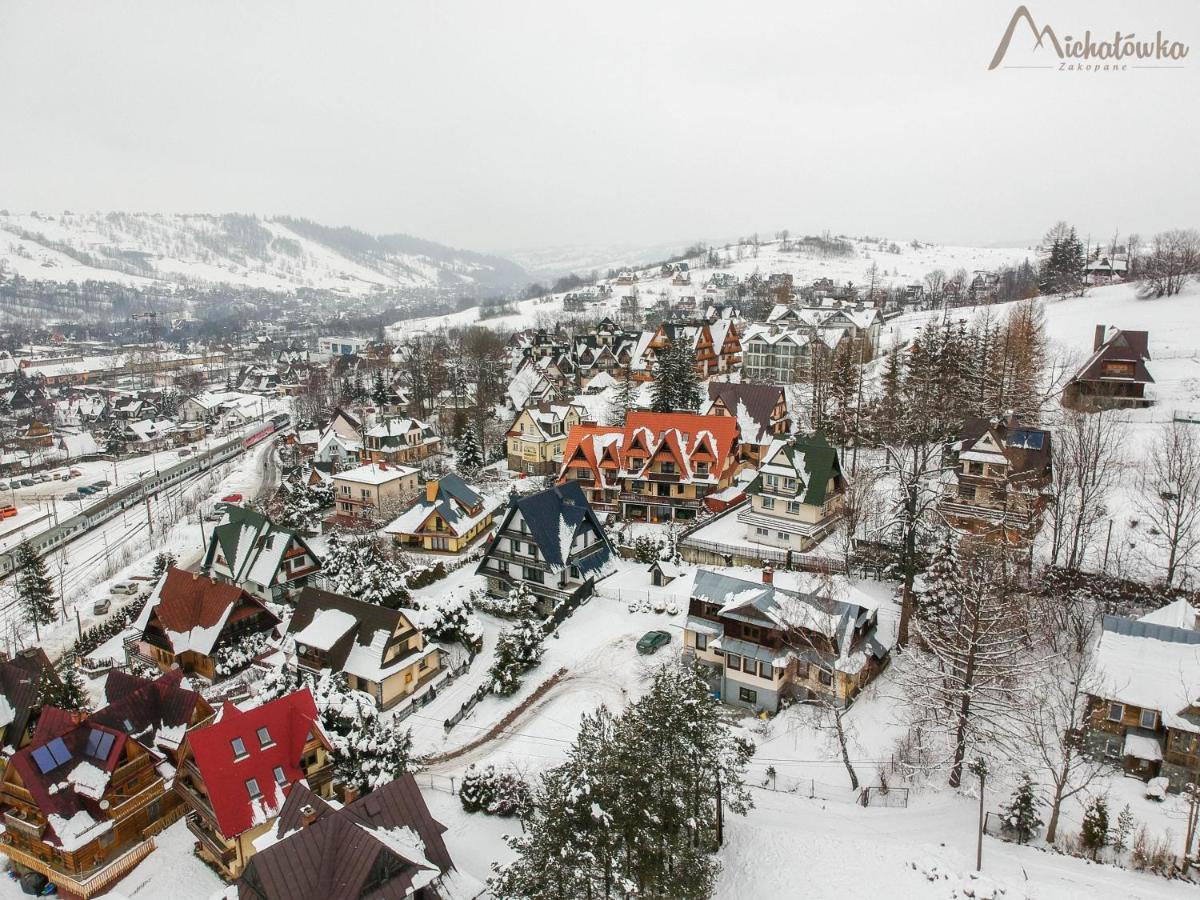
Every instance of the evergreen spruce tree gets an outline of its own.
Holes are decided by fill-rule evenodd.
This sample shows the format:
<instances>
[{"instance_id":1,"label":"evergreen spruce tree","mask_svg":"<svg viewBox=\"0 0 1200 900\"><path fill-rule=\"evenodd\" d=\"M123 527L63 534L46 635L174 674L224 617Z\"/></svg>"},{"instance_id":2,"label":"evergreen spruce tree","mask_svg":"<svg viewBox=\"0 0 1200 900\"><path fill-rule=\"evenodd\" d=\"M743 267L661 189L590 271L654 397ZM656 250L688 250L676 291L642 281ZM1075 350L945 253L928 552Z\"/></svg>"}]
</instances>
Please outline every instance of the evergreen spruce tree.
<instances>
[{"instance_id":1,"label":"evergreen spruce tree","mask_svg":"<svg viewBox=\"0 0 1200 900\"><path fill-rule=\"evenodd\" d=\"M57 604L52 582L46 571L45 564L27 542L19 546L16 559L16 584L18 597L25 621L38 626L53 623L57 618Z\"/></svg>"},{"instance_id":2,"label":"evergreen spruce tree","mask_svg":"<svg viewBox=\"0 0 1200 900\"><path fill-rule=\"evenodd\" d=\"M126 445L126 441L124 433L124 421L114 418L109 423L105 433L105 452L114 456L118 456L124 452Z\"/></svg>"},{"instance_id":3,"label":"evergreen spruce tree","mask_svg":"<svg viewBox=\"0 0 1200 900\"><path fill-rule=\"evenodd\" d=\"M169 551L162 551L156 555L152 572L152 580L157 582L162 575L171 567L176 565L177 560L175 554Z\"/></svg>"},{"instance_id":4,"label":"evergreen spruce tree","mask_svg":"<svg viewBox=\"0 0 1200 900\"><path fill-rule=\"evenodd\" d=\"M1129 848L1131 839L1136 829L1136 821L1133 815L1129 804L1125 804L1118 816L1117 823L1112 835L1112 845L1115 852L1122 853Z\"/></svg>"},{"instance_id":5,"label":"evergreen spruce tree","mask_svg":"<svg viewBox=\"0 0 1200 900\"><path fill-rule=\"evenodd\" d=\"M675 359L673 367L675 402L676 408L693 412L698 410L703 400L699 377L696 371L696 360L694 348L690 343L684 343L682 336L677 348L673 348Z\"/></svg>"},{"instance_id":6,"label":"evergreen spruce tree","mask_svg":"<svg viewBox=\"0 0 1200 900\"><path fill-rule=\"evenodd\" d=\"M372 380L371 397L372 402L378 407L383 407L387 402L389 398L389 391L385 381L382 369L376 369Z\"/></svg>"},{"instance_id":7,"label":"evergreen spruce tree","mask_svg":"<svg viewBox=\"0 0 1200 900\"><path fill-rule=\"evenodd\" d=\"M636 384L633 380L630 371L627 366L622 378L618 383L613 393L606 416L606 424L610 426L623 426L626 421L626 416L633 405L636 393Z\"/></svg>"},{"instance_id":8,"label":"evergreen spruce tree","mask_svg":"<svg viewBox=\"0 0 1200 900\"><path fill-rule=\"evenodd\" d=\"M1085 810L1080 836L1083 847L1089 851L1094 860L1097 856L1100 850L1109 843L1109 820L1106 800L1102 795L1093 798Z\"/></svg>"},{"instance_id":9,"label":"evergreen spruce tree","mask_svg":"<svg viewBox=\"0 0 1200 900\"><path fill-rule=\"evenodd\" d=\"M475 475L483 465L482 452L474 429L468 425L463 428L455 447L457 469L469 475Z\"/></svg>"},{"instance_id":10,"label":"evergreen spruce tree","mask_svg":"<svg viewBox=\"0 0 1200 900\"><path fill-rule=\"evenodd\" d=\"M460 801L464 810L468 812L479 812L482 806L483 787L481 774L475 765L471 764L464 775L459 793Z\"/></svg>"},{"instance_id":11,"label":"evergreen spruce tree","mask_svg":"<svg viewBox=\"0 0 1200 900\"><path fill-rule=\"evenodd\" d=\"M957 541L952 529L947 527L942 529L932 553L930 565L925 574L925 590L919 597L915 612L918 619L934 632L944 633L953 627L957 619L964 588L960 573L960 565L957 553Z\"/></svg>"},{"instance_id":12,"label":"evergreen spruce tree","mask_svg":"<svg viewBox=\"0 0 1200 900\"><path fill-rule=\"evenodd\" d=\"M857 348L847 342L843 342L833 357L828 389L828 395L832 406L828 431L831 442L843 447L848 445L857 432L855 416L858 386Z\"/></svg>"},{"instance_id":13,"label":"evergreen spruce tree","mask_svg":"<svg viewBox=\"0 0 1200 900\"><path fill-rule=\"evenodd\" d=\"M1009 803L1001 808L1001 814L1004 827L1017 837L1018 843L1025 843L1036 834L1037 830L1043 823L1037 813L1037 809L1040 804L1032 778L1028 773L1023 773Z\"/></svg>"},{"instance_id":14,"label":"evergreen spruce tree","mask_svg":"<svg viewBox=\"0 0 1200 900\"><path fill-rule=\"evenodd\" d=\"M657 367L653 377L651 409L656 412L671 412L678 406L678 393L677 389L678 379L677 370L678 358L675 353L673 345L669 345L657 356Z\"/></svg>"},{"instance_id":15,"label":"evergreen spruce tree","mask_svg":"<svg viewBox=\"0 0 1200 900\"><path fill-rule=\"evenodd\" d=\"M44 672L39 683L39 706L51 706L70 711L86 711L90 705L90 698L81 676L76 668L67 662L65 656L53 669Z\"/></svg>"},{"instance_id":16,"label":"evergreen spruce tree","mask_svg":"<svg viewBox=\"0 0 1200 900\"><path fill-rule=\"evenodd\" d=\"M393 781L414 768L411 758L412 739L410 729L400 730L378 716L373 709L356 723L345 742L345 748L338 756L335 766L339 782L356 788L364 795Z\"/></svg>"}]
</instances>

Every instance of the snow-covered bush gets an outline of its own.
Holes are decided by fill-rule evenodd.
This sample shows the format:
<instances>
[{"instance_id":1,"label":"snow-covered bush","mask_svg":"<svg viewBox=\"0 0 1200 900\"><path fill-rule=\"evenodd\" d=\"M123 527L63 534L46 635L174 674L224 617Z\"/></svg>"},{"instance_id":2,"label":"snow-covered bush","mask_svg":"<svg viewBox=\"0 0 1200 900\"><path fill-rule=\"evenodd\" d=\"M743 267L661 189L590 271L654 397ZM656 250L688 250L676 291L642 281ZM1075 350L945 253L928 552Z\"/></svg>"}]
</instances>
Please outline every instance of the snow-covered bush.
<instances>
[{"instance_id":1,"label":"snow-covered bush","mask_svg":"<svg viewBox=\"0 0 1200 900\"><path fill-rule=\"evenodd\" d=\"M460 792L460 801L466 812L480 812L501 817L510 817L527 812L531 802L531 793L528 783L513 769L496 770L491 764L481 771L472 764L464 776Z\"/></svg>"},{"instance_id":2,"label":"snow-covered bush","mask_svg":"<svg viewBox=\"0 0 1200 900\"><path fill-rule=\"evenodd\" d=\"M392 545L375 534L347 535L335 530L330 535L325 556L322 562L321 577L330 591L395 609L400 607L411 599L405 585L407 567Z\"/></svg>"},{"instance_id":3,"label":"snow-covered bush","mask_svg":"<svg viewBox=\"0 0 1200 900\"><path fill-rule=\"evenodd\" d=\"M532 614L537 598L531 592L525 582L519 582L504 597L498 597L482 592L477 593L472 596L472 603L478 609L491 614L504 617L517 618L527 617Z\"/></svg>"},{"instance_id":4,"label":"snow-covered bush","mask_svg":"<svg viewBox=\"0 0 1200 900\"><path fill-rule=\"evenodd\" d=\"M223 680L247 668L255 658L266 649L269 636L269 632L253 632L241 636L232 643L219 646L214 653L214 680Z\"/></svg>"},{"instance_id":5,"label":"snow-covered bush","mask_svg":"<svg viewBox=\"0 0 1200 900\"><path fill-rule=\"evenodd\" d=\"M426 637L434 641L446 642L457 641L473 649L477 649L482 639L482 624L472 613L471 601L459 591L451 591L436 600L430 615L425 622L422 629Z\"/></svg>"},{"instance_id":6,"label":"snow-covered bush","mask_svg":"<svg viewBox=\"0 0 1200 900\"><path fill-rule=\"evenodd\" d=\"M544 632L536 623L524 619L503 632L498 639L494 663L489 671L491 691L504 697L515 693L522 683L521 676L538 664L544 651Z\"/></svg>"}]
</instances>

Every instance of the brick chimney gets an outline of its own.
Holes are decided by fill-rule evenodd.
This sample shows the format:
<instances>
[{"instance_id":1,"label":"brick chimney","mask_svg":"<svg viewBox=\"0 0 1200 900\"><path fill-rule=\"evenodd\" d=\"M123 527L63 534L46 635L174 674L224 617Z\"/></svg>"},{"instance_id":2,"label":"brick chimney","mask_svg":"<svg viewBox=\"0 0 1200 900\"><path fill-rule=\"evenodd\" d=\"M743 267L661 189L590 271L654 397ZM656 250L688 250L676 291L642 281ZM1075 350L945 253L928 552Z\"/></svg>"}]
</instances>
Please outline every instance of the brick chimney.
<instances>
[{"instance_id":1,"label":"brick chimney","mask_svg":"<svg viewBox=\"0 0 1200 900\"><path fill-rule=\"evenodd\" d=\"M426 483L426 502L431 504L435 502L437 497L439 483L439 479L432 479Z\"/></svg>"},{"instance_id":2,"label":"brick chimney","mask_svg":"<svg viewBox=\"0 0 1200 900\"><path fill-rule=\"evenodd\" d=\"M1095 327L1094 342L1093 350L1098 350L1104 342L1106 330L1106 326L1102 324L1097 324Z\"/></svg>"},{"instance_id":3,"label":"brick chimney","mask_svg":"<svg viewBox=\"0 0 1200 900\"><path fill-rule=\"evenodd\" d=\"M343 793L343 803L347 805L358 799L359 795L359 789L356 787L348 785L344 785L342 789Z\"/></svg>"},{"instance_id":4,"label":"brick chimney","mask_svg":"<svg viewBox=\"0 0 1200 900\"><path fill-rule=\"evenodd\" d=\"M312 805L307 804L300 808L301 821L302 827L306 827L314 823L317 819L316 811Z\"/></svg>"},{"instance_id":5,"label":"brick chimney","mask_svg":"<svg viewBox=\"0 0 1200 900\"><path fill-rule=\"evenodd\" d=\"M774 569L771 565L768 564L763 566L762 571L762 582L765 584L773 584Z\"/></svg>"}]
</instances>

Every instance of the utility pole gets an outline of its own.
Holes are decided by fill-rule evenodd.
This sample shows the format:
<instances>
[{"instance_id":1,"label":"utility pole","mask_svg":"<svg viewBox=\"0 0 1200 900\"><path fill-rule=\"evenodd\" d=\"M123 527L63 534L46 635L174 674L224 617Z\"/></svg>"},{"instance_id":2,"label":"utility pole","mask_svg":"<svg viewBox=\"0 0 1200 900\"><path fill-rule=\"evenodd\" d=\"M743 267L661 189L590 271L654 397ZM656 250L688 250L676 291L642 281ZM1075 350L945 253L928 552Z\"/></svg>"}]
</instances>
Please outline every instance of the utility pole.
<instances>
[{"instance_id":1,"label":"utility pole","mask_svg":"<svg viewBox=\"0 0 1200 900\"><path fill-rule=\"evenodd\" d=\"M855 412L855 426L854 445L852 455L852 478L856 475L858 451L859 444L861 439L861 406L863 386L863 374L865 359L865 340L860 340L860 355L858 371L858 383Z\"/></svg>"},{"instance_id":2,"label":"utility pole","mask_svg":"<svg viewBox=\"0 0 1200 900\"><path fill-rule=\"evenodd\" d=\"M977 844L977 861L976 870L981 872L982 864L982 850L985 819L984 804L984 797L986 777L988 773L986 761L980 757L969 764L969 770L979 778L979 814Z\"/></svg>"},{"instance_id":3,"label":"utility pole","mask_svg":"<svg viewBox=\"0 0 1200 900\"><path fill-rule=\"evenodd\" d=\"M1193 843L1196 835L1198 815L1200 811L1200 790L1195 783L1188 783L1184 788L1184 792L1187 796L1189 804L1186 833L1181 867L1184 875L1188 873Z\"/></svg>"}]
</instances>

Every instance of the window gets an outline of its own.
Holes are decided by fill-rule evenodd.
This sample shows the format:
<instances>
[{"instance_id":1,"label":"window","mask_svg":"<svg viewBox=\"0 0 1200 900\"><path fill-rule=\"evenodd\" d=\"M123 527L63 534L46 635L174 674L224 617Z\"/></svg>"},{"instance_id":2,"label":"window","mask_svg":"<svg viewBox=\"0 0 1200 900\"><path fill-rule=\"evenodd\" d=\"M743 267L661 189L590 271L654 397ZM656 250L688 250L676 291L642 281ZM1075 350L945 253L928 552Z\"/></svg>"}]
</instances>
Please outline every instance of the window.
<instances>
[{"instance_id":1,"label":"window","mask_svg":"<svg viewBox=\"0 0 1200 900\"><path fill-rule=\"evenodd\" d=\"M753 705L757 703L757 691L743 687L739 689L739 701Z\"/></svg>"},{"instance_id":2,"label":"window","mask_svg":"<svg viewBox=\"0 0 1200 900\"><path fill-rule=\"evenodd\" d=\"M267 728L265 726L257 729L257 737L261 748L266 748L274 745L274 742L271 737Z\"/></svg>"},{"instance_id":3,"label":"window","mask_svg":"<svg viewBox=\"0 0 1200 900\"><path fill-rule=\"evenodd\" d=\"M833 680L832 673L826 669L822 668L818 670L818 675L820 683L826 686L831 686Z\"/></svg>"},{"instance_id":4,"label":"window","mask_svg":"<svg viewBox=\"0 0 1200 900\"><path fill-rule=\"evenodd\" d=\"M767 662L760 661L758 664L758 673L759 677L769 680L773 677L772 665Z\"/></svg>"},{"instance_id":5,"label":"window","mask_svg":"<svg viewBox=\"0 0 1200 900\"><path fill-rule=\"evenodd\" d=\"M703 463L697 463L695 467L697 476L704 477L708 476L709 464L701 462Z\"/></svg>"},{"instance_id":6,"label":"window","mask_svg":"<svg viewBox=\"0 0 1200 900\"><path fill-rule=\"evenodd\" d=\"M775 503L774 498L770 497L762 497L762 508L770 510L774 509Z\"/></svg>"},{"instance_id":7,"label":"window","mask_svg":"<svg viewBox=\"0 0 1200 900\"><path fill-rule=\"evenodd\" d=\"M671 461L663 461L660 466L660 471L664 474L675 474L675 464Z\"/></svg>"},{"instance_id":8,"label":"window","mask_svg":"<svg viewBox=\"0 0 1200 900\"><path fill-rule=\"evenodd\" d=\"M788 477L784 479L784 486L785 490L795 492L797 485L797 483L795 478Z\"/></svg>"},{"instance_id":9,"label":"window","mask_svg":"<svg viewBox=\"0 0 1200 900\"><path fill-rule=\"evenodd\" d=\"M695 636L695 648L698 650L703 650L707 649L707 635L697 633Z\"/></svg>"},{"instance_id":10,"label":"window","mask_svg":"<svg viewBox=\"0 0 1200 900\"><path fill-rule=\"evenodd\" d=\"M726 665L729 670L740 670L741 666L741 659L738 655L728 654L726 656Z\"/></svg>"},{"instance_id":11,"label":"window","mask_svg":"<svg viewBox=\"0 0 1200 900\"><path fill-rule=\"evenodd\" d=\"M1119 722L1123 719L1124 708L1122 704L1118 703L1110 703L1108 711L1108 721Z\"/></svg>"},{"instance_id":12,"label":"window","mask_svg":"<svg viewBox=\"0 0 1200 900\"><path fill-rule=\"evenodd\" d=\"M801 503L798 501L789 501L788 503L787 510L789 514L799 514L801 510Z\"/></svg>"},{"instance_id":13,"label":"window","mask_svg":"<svg viewBox=\"0 0 1200 900\"><path fill-rule=\"evenodd\" d=\"M245 785L251 800L256 800L261 798L262 794L257 781L254 777L246 780Z\"/></svg>"},{"instance_id":14,"label":"window","mask_svg":"<svg viewBox=\"0 0 1200 900\"><path fill-rule=\"evenodd\" d=\"M742 625L742 632L744 637L749 640L758 640L761 636L761 630L759 627L750 625Z\"/></svg>"},{"instance_id":15,"label":"window","mask_svg":"<svg viewBox=\"0 0 1200 900\"><path fill-rule=\"evenodd\" d=\"M273 770L274 777L277 784L282 787L288 783L283 768L277 765Z\"/></svg>"},{"instance_id":16,"label":"window","mask_svg":"<svg viewBox=\"0 0 1200 900\"><path fill-rule=\"evenodd\" d=\"M236 761L245 758L248 754L243 739L239 737L232 739L231 744Z\"/></svg>"},{"instance_id":17,"label":"window","mask_svg":"<svg viewBox=\"0 0 1200 900\"><path fill-rule=\"evenodd\" d=\"M756 527L755 531L757 535L765 537L769 535L769 529L762 527Z\"/></svg>"},{"instance_id":18,"label":"window","mask_svg":"<svg viewBox=\"0 0 1200 900\"><path fill-rule=\"evenodd\" d=\"M781 532L777 532L777 538L782 541L786 542L790 542L790 536L785 532L779 531Z\"/></svg>"},{"instance_id":19,"label":"window","mask_svg":"<svg viewBox=\"0 0 1200 900\"><path fill-rule=\"evenodd\" d=\"M1153 710L1142 710L1140 717L1140 727L1153 730L1157 727L1157 713Z\"/></svg>"},{"instance_id":20,"label":"window","mask_svg":"<svg viewBox=\"0 0 1200 900\"><path fill-rule=\"evenodd\" d=\"M1121 745L1120 739L1116 738L1110 738L1106 744L1104 752L1107 757L1114 758L1119 758L1120 755Z\"/></svg>"}]
</instances>

